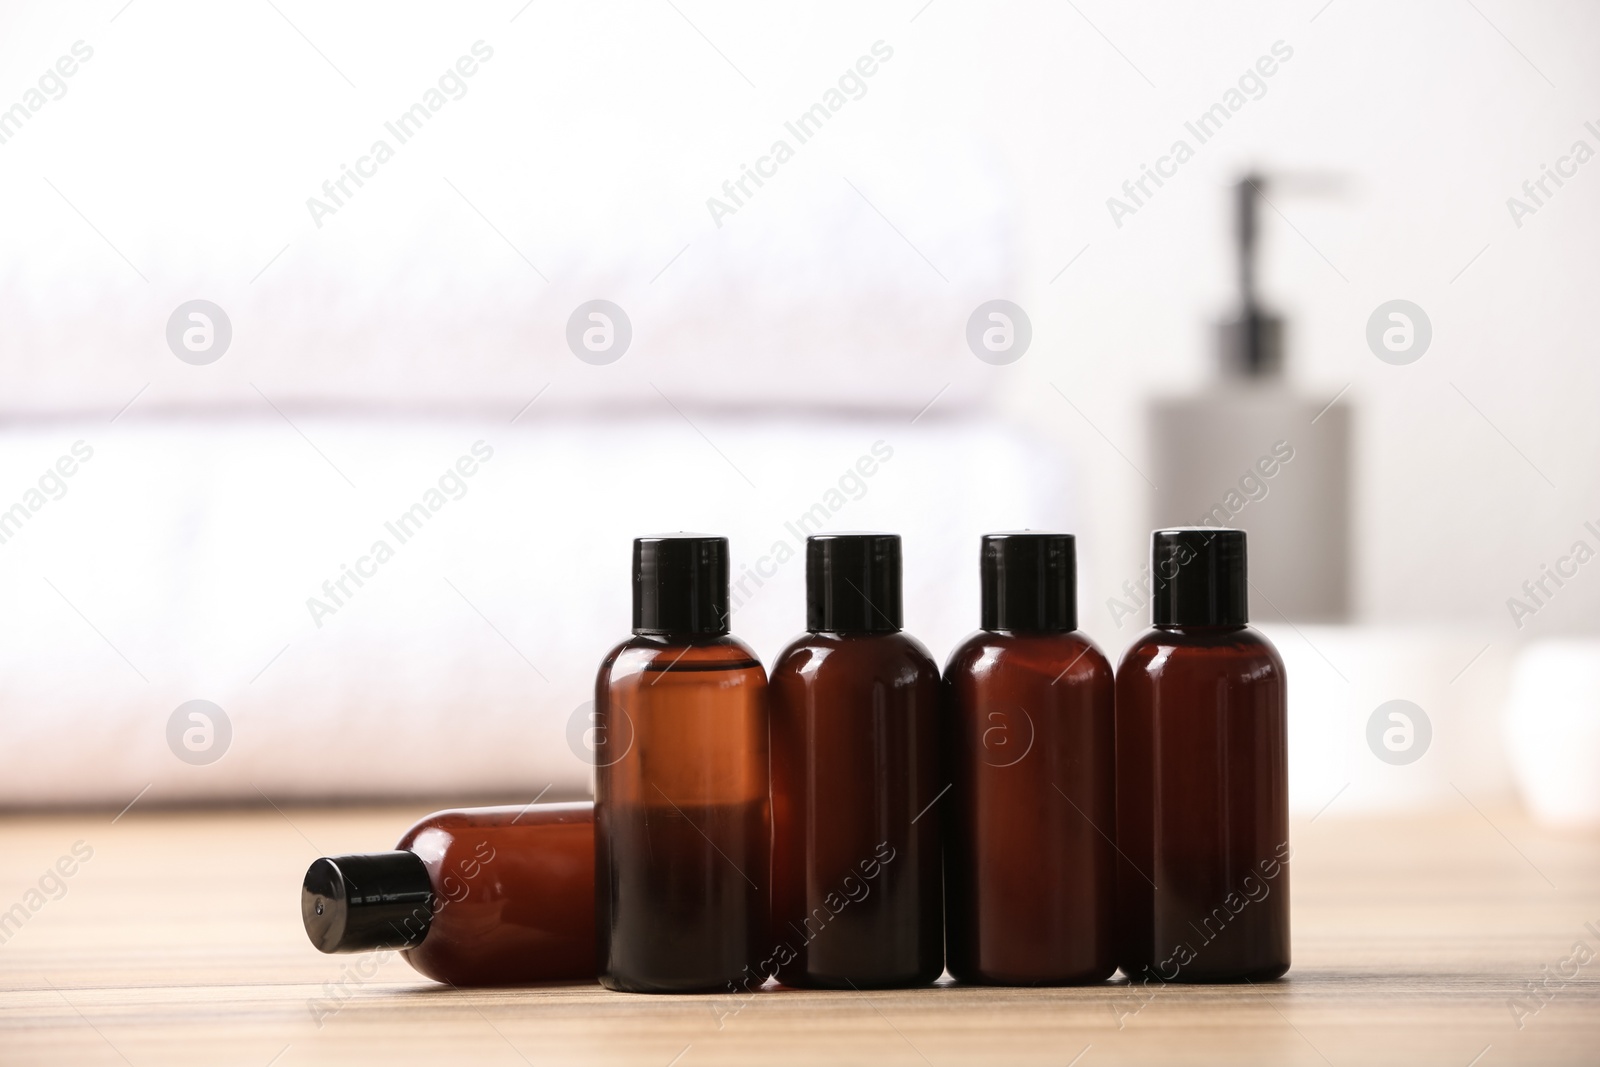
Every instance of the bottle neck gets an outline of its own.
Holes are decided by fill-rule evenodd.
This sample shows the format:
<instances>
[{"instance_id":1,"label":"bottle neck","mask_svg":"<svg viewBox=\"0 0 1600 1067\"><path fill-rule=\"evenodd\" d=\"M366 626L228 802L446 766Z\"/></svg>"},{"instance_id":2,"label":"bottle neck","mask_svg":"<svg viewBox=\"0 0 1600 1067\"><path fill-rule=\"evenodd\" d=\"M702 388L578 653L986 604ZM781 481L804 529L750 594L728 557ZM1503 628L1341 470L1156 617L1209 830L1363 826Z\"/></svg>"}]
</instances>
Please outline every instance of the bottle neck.
<instances>
[{"instance_id":1,"label":"bottle neck","mask_svg":"<svg viewBox=\"0 0 1600 1067\"><path fill-rule=\"evenodd\" d=\"M1248 628L1248 622L1204 624L1167 622L1152 623L1154 629L1169 632L1209 634L1219 634L1243 630Z\"/></svg>"},{"instance_id":2,"label":"bottle neck","mask_svg":"<svg viewBox=\"0 0 1600 1067\"><path fill-rule=\"evenodd\" d=\"M857 639L894 636L903 632L903 628L887 629L845 629L841 630L814 628L808 628L808 633L818 636L836 638Z\"/></svg>"},{"instance_id":3,"label":"bottle neck","mask_svg":"<svg viewBox=\"0 0 1600 1067\"><path fill-rule=\"evenodd\" d=\"M729 636L731 630L723 629L713 632L682 631L635 627L631 630L635 636L649 639L667 645L701 645L715 643Z\"/></svg>"}]
</instances>

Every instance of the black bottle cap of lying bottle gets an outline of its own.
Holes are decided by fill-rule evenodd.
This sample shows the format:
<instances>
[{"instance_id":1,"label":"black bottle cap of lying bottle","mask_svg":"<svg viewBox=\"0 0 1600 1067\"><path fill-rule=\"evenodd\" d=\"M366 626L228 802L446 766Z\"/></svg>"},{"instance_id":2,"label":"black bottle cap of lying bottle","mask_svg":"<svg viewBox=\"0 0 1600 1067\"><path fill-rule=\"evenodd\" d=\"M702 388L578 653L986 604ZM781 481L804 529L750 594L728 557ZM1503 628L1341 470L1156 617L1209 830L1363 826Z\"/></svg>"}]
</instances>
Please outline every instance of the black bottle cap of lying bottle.
<instances>
[{"instance_id":1,"label":"black bottle cap of lying bottle","mask_svg":"<svg viewBox=\"0 0 1600 1067\"><path fill-rule=\"evenodd\" d=\"M1075 538L1070 534L1022 531L986 534L982 537L980 553L981 598L981 629L993 631L1042 632L1068 632L1077 628L1076 597Z\"/></svg>"},{"instance_id":2,"label":"black bottle cap of lying bottle","mask_svg":"<svg viewBox=\"0 0 1600 1067\"><path fill-rule=\"evenodd\" d=\"M1157 626L1240 626L1248 622L1248 593L1246 559L1246 536L1243 530L1200 526L1154 531L1152 540L1153 624Z\"/></svg>"},{"instance_id":3,"label":"black bottle cap of lying bottle","mask_svg":"<svg viewBox=\"0 0 1600 1067\"><path fill-rule=\"evenodd\" d=\"M434 893L426 867L420 858L407 850L319 858L306 871L301 898L303 924L312 943L323 953L352 952L420 945L430 928Z\"/></svg>"},{"instance_id":4,"label":"black bottle cap of lying bottle","mask_svg":"<svg viewBox=\"0 0 1600 1067\"><path fill-rule=\"evenodd\" d=\"M844 533L808 536L806 550L807 606L807 629L812 632L849 632L892 633L902 629L902 584L901 541L899 535L882 533Z\"/></svg>"},{"instance_id":5,"label":"black bottle cap of lying bottle","mask_svg":"<svg viewBox=\"0 0 1600 1067\"><path fill-rule=\"evenodd\" d=\"M725 537L683 533L639 538L633 542L633 633L654 634L721 635L730 632L728 541Z\"/></svg>"}]
</instances>

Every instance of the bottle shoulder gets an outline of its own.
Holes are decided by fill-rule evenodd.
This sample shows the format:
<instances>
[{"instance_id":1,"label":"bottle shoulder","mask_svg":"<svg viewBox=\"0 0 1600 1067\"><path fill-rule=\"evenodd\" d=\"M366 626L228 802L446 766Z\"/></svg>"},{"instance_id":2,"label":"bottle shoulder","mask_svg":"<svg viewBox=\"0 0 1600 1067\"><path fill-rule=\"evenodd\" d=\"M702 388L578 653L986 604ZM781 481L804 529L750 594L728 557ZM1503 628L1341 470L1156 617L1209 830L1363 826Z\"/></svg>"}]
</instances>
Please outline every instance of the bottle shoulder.
<instances>
[{"instance_id":1,"label":"bottle shoulder","mask_svg":"<svg viewBox=\"0 0 1600 1067\"><path fill-rule=\"evenodd\" d=\"M911 677L924 677L937 681L940 670L926 647L916 638L902 630L891 633L871 634L845 634L807 631L789 643L774 662L772 677L809 674L819 670L840 670L878 674L904 674Z\"/></svg>"},{"instance_id":2,"label":"bottle shoulder","mask_svg":"<svg viewBox=\"0 0 1600 1067\"><path fill-rule=\"evenodd\" d=\"M1190 663L1211 659L1220 663L1233 661L1258 663L1281 674L1284 664L1274 644L1262 633L1248 626L1230 627L1151 628L1137 638L1124 653L1118 666L1118 674L1131 669L1151 669L1153 665L1169 666L1176 663Z\"/></svg>"},{"instance_id":3,"label":"bottle shoulder","mask_svg":"<svg viewBox=\"0 0 1600 1067\"><path fill-rule=\"evenodd\" d=\"M1047 633L978 630L958 644L946 662L945 676L948 681L960 675L1007 670L1049 673L1055 678L1068 671L1075 677L1103 674L1109 678L1111 674L1110 663L1096 642L1082 631Z\"/></svg>"},{"instance_id":4,"label":"bottle shoulder","mask_svg":"<svg viewBox=\"0 0 1600 1067\"><path fill-rule=\"evenodd\" d=\"M689 641L668 635L634 634L614 646L601 662L599 676L604 679L620 669L625 673L655 670L739 670L754 669L766 675L758 655L744 642L730 634Z\"/></svg>"}]
</instances>

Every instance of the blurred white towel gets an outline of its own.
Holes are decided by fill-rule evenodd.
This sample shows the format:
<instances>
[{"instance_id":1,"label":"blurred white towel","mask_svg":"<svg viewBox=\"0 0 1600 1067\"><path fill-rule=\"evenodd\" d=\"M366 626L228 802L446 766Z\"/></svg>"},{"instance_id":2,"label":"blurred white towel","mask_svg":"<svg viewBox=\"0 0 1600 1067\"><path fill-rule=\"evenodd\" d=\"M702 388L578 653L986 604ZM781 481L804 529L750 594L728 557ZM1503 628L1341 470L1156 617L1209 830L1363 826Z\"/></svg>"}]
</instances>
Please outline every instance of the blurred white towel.
<instances>
[{"instance_id":1,"label":"blurred white towel","mask_svg":"<svg viewBox=\"0 0 1600 1067\"><path fill-rule=\"evenodd\" d=\"M905 536L907 624L939 658L977 622L977 535L990 528L1074 526L1065 477L1029 441L983 425L893 416L826 423L693 416L695 427L671 411L628 421L447 421L416 424L295 417L304 439L283 421L46 422L0 435L0 506L8 506L81 440L94 454L0 544L0 804L126 803L148 785L147 800L505 793L531 796L547 785L582 789L588 770L565 740L572 712L592 696L593 673L606 649L629 633L629 541L637 534L687 528L730 535L736 582L750 566L772 574L760 587L747 579L734 627L768 662L803 626L802 515L829 529L887 528ZM234 735L225 756L210 765L189 765L168 749L167 724L177 706L199 698L222 707ZM344 575L345 564L369 572L317 626L306 603ZM439 509L401 529L399 517L430 502ZM394 551L388 560L365 559L380 540ZM781 543L797 554L777 566Z\"/></svg>"}]
</instances>

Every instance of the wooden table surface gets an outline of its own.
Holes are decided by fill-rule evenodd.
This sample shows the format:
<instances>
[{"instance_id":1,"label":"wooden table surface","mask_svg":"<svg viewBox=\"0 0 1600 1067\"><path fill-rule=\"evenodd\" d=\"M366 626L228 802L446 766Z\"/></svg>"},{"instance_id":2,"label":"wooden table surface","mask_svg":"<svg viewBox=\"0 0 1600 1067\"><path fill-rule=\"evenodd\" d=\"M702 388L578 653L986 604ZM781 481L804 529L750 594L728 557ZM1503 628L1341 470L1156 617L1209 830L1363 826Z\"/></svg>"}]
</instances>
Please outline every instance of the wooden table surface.
<instances>
[{"instance_id":1,"label":"wooden table surface","mask_svg":"<svg viewBox=\"0 0 1600 1067\"><path fill-rule=\"evenodd\" d=\"M1126 1063L1417 1064L1600 1063L1600 834L1542 830L1509 813L1480 813L1464 803L1458 814L1379 821L1303 820L1294 826L1294 967L1286 979L1266 986L1162 987L1141 1000L1126 983L1071 989L936 988L873 993L760 992L742 1004L715 997L645 997L606 993L596 985L463 992L434 986L395 956L323 956L307 943L298 915L299 878L316 855L387 848L424 808L152 811L0 816L0 905L20 927L0 927L0 1064L267 1065L594 1063L652 1067L803 1062L942 1065L968 1062L1067 1065ZM72 874L58 881L45 874L77 847Z\"/></svg>"}]
</instances>

